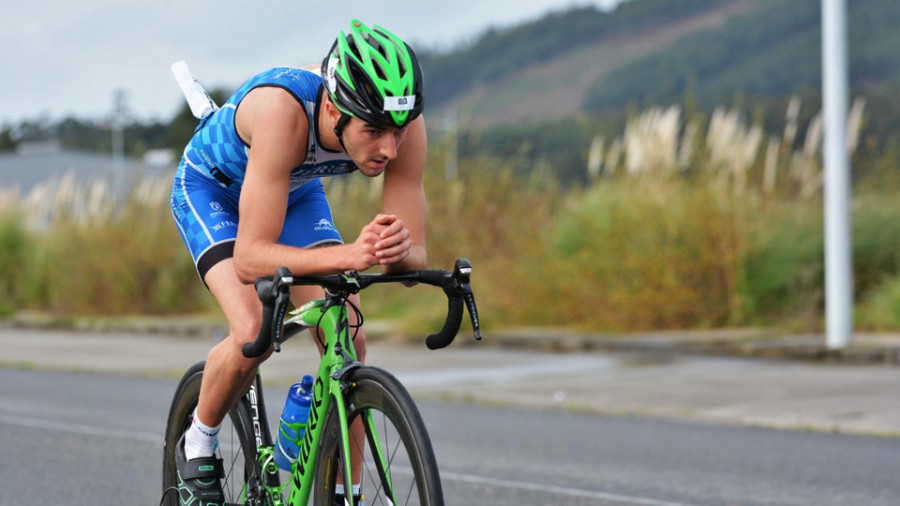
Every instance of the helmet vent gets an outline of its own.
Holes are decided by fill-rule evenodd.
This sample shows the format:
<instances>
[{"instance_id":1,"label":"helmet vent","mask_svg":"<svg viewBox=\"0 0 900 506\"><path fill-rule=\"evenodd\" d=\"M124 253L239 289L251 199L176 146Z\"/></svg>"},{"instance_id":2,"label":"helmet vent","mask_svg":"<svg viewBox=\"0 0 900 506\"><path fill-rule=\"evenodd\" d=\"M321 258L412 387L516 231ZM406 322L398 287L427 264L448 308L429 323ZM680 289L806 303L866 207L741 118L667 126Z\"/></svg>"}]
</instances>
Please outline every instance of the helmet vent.
<instances>
[{"instance_id":1,"label":"helmet vent","mask_svg":"<svg viewBox=\"0 0 900 506\"><path fill-rule=\"evenodd\" d=\"M352 53L357 59L362 60L362 55L360 49L357 45L356 41L352 37L347 39L348 46Z\"/></svg>"},{"instance_id":2,"label":"helmet vent","mask_svg":"<svg viewBox=\"0 0 900 506\"><path fill-rule=\"evenodd\" d=\"M383 80L387 80L386 74L385 73L381 65L374 65L374 66L376 73L376 74L379 78Z\"/></svg>"},{"instance_id":3,"label":"helmet vent","mask_svg":"<svg viewBox=\"0 0 900 506\"><path fill-rule=\"evenodd\" d=\"M389 58L388 51L378 38L368 34L367 33L364 37L367 43L372 47L377 50L380 55L385 58ZM384 36L381 32L376 31L375 33Z\"/></svg>"}]
</instances>

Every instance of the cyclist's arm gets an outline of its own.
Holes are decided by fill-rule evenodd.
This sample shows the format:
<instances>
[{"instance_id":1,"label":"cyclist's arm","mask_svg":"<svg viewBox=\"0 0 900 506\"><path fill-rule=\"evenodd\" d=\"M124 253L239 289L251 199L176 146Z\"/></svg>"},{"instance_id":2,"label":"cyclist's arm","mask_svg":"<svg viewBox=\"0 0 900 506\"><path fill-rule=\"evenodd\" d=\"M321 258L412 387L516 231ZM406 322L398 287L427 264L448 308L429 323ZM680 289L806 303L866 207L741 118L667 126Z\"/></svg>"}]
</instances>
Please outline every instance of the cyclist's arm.
<instances>
[{"instance_id":1,"label":"cyclist's arm","mask_svg":"<svg viewBox=\"0 0 900 506\"><path fill-rule=\"evenodd\" d=\"M398 149L398 157L390 162L384 174L382 213L395 216L402 220L409 233L410 244L407 255L401 261L381 266L384 272L405 272L427 268L426 231L427 212L425 195L423 187L423 178L427 148L427 141L423 116L410 123L404 140Z\"/></svg>"},{"instance_id":2,"label":"cyclist's arm","mask_svg":"<svg viewBox=\"0 0 900 506\"><path fill-rule=\"evenodd\" d=\"M309 125L302 107L288 92L277 88L260 88L247 95L238 109L236 123L242 138L250 144L250 153L239 205L240 218L234 255L235 270L240 280L248 284L261 276L271 275L279 266L286 266L296 275L314 275L332 273L347 269L350 262L342 254L346 248L323 248L306 250L278 244L286 215L291 170L304 160Z\"/></svg>"}]
</instances>

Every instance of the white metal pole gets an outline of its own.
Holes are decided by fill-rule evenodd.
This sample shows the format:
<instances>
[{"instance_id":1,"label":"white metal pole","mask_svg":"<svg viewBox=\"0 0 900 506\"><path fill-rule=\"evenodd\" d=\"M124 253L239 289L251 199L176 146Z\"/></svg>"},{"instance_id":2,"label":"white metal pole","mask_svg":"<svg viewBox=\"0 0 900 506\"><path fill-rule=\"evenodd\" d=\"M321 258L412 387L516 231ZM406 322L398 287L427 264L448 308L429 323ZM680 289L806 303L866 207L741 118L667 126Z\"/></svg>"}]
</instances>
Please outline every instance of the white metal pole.
<instances>
[{"instance_id":1,"label":"white metal pole","mask_svg":"<svg viewBox=\"0 0 900 506\"><path fill-rule=\"evenodd\" d=\"M850 227L850 175L846 142L846 128L848 93L846 0L822 0L822 52L823 64L824 158L825 174L824 183L826 323L826 341L829 349L840 349L849 346L853 333L853 306L852 253Z\"/></svg>"},{"instance_id":2,"label":"white metal pole","mask_svg":"<svg viewBox=\"0 0 900 506\"><path fill-rule=\"evenodd\" d=\"M126 186L124 151L125 101L125 92L121 89L114 90L114 105L112 115L112 156L113 170L112 179L113 195L117 204L123 200Z\"/></svg>"}]
</instances>

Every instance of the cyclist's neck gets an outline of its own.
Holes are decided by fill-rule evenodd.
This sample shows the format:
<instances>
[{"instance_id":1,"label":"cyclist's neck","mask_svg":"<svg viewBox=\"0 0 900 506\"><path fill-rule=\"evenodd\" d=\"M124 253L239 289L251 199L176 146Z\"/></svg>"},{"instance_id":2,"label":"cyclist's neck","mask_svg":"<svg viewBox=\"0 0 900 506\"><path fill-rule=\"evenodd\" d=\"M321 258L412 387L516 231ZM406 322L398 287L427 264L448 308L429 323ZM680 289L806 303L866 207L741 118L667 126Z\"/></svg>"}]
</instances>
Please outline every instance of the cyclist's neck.
<instances>
[{"instance_id":1,"label":"cyclist's neck","mask_svg":"<svg viewBox=\"0 0 900 506\"><path fill-rule=\"evenodd\" d=\"M316 138L320 146L326 150L332 152L345 152L342 143L335 133L334 129L340 114L328 98L323 86L318 94L316 102L315 124L315 132Z\"/></svg>"}]
</instances>

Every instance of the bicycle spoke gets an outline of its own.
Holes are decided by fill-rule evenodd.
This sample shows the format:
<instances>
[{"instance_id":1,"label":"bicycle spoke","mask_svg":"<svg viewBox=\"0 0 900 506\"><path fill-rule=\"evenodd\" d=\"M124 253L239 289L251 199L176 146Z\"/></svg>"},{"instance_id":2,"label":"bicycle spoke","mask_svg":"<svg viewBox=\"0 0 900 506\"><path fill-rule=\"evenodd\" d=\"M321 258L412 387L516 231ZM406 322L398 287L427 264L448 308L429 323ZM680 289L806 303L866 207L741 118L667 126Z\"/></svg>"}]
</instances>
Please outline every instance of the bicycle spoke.
<instances>
[{"instance_id":1,"label":"bicycle spoke","mask_svg":"<svg viewBox=\"0 0 900 506\"><path fill-rule=\"evenodd\" d=\"M380 497L383 485L382 480L373 475L371 470L369 466L365 466L368 474L373 484L377 484L372 500L373 505L377 503L377 499ZM377 468L376 471L377 474Z\"/></svg>"},{"instance_id":2,"label":"bicycle spoke","mask_svg":"<svg viewBox=\"0 0 900 506\"><path fill-rule=\"evenodd\" d=\"M384 459L383 448L389 444L391 435L388 429L388 418L384 413L380 413L382 420L382 427L380 435L373 430L368 436L371 442L373 454L378 453L378 458L376 465L376 470L379 474L379 486L378 490L379 494L383 489L385 497L384 501L393 505L394 495L392 480L391 464L392 458Z\"/></svg>"},{"instance_id":3,"label":"bicycle spoke","mask_svg":"<svg viewBox=\"0 0 900 506\"><path fill-rule=\"evenodd\" d=\"M395 504L418 504L417 493L419 483L412 474L408 486L402 486L408 490L405 495L395 488L392 493L390 487L392 483L396 486L402 485L401 482L394 483L395 469L399 460L404 458L404 465L399 468L402 472L408 470L409 462L406 462L406 449L390 418L385 413L377 412L381 419L381 423L375 422L380 429L377 433L367 424L366 429L366 436L373 455L373 464L364 464L369 479L376 483L374 494L370 492L369 503L373 505L384 504L394 505L395 498L404 500ZM371 469L374 464L375 470Z\"/></svg>"},{"instance_id":4,"label":"bicycle spoke","mask_svg":"<svg viewBox=\"0 0 900 506\"><path fill-rule=\"evenodd\" d=\"M387 463L384 467L383 471L385 483L383 484L385 488L385 494L387 497L390 493L387 488L391 482L391 472L390 472L393 456L392 456L387 459ZM388 419L383 413L381 414L382 420L382 425L383 425L381 434L383 435L385 449L389 448L390 444L390 434L388 431ZM391 496L386 499L391 499Z\"/></svg>"},{"instance_id":5,"label":"bicycle spoke","mask_svg":"<svg viewBox=\"0 0 900 506\"><path fill-rule=\"evenodd\" d=\"M407 394L401 389L395 389L396 383L381 370L363 368L355 371L353 389L348 393L347 405L351 407L348 416L353 423L363 422L364 435L353 434L349 445L355 458L363 452L367 457L360 463L361 472L358 478L368 506L421 506L425 504L443 504L439 481L430 448L420 443L422 436L427 436ZM341 435L332 417L335 413L329 412L330 430L325 432L323 444L328 449L328 455L333 457L341 442ZM317 483L329 485L334 483L331 473L324 469L317 476ZM329 506L330 494L317 496L316 506ZM326 463L330 458L322 454L319 463Z\"/></svg>"},{"instance_id":6,"label":"bicycle spoke","mask_svg":"<svg viewBox=\"0 0 900 506\"><path fill-rule=\"evenodd\" d=\"M413 491L414 490L416 485L416 481L414 477L412 481L411 481L409 490L406 499L405 504L409 504Z\"/></svg>"},{"instance_id":7,"label":"bicycle spoke","mask_svg":"<svg viewBox=\"0 0 900 506\"><path fill-rule=\"evenodd\" d=\"M377 472L377 466L376 464L375 474L373 474L372 466L363 458L362 466L368 478L376 487L375 491L370 502L375 504L377 499L380 494L381 486L381 480L376 476ZM364 452L365 444L361 441L354 440L353 443L357 445L357 449L360 453ZM374 462L379 456L373 451L372 461ZM363 434L364 439L368 439L367 430L365 430ZM365 416L365 412L363 412L359 418L364 421ZM360 485L363 486L363 478L366 476L360 476Z\"/></svg>"},{"instance_id":8,"label":"bicycle spoke","mask_svg":"<svg viewBox=\"0 0 900 506\"><path fill-rule=\"evenodd\" d=\"M231 479L234 473L235 464L237 456L237 453L232 452L228 468L224 481L224 491L228 498L232 498L231 489L230 484L232 483ZM234 442L234 435L233 431L229 433L229 439L228 443L230 448L233 448ZM222 449L220 444L220 454L224 453L224 449Z\"/></svg>"}]
</instances>

